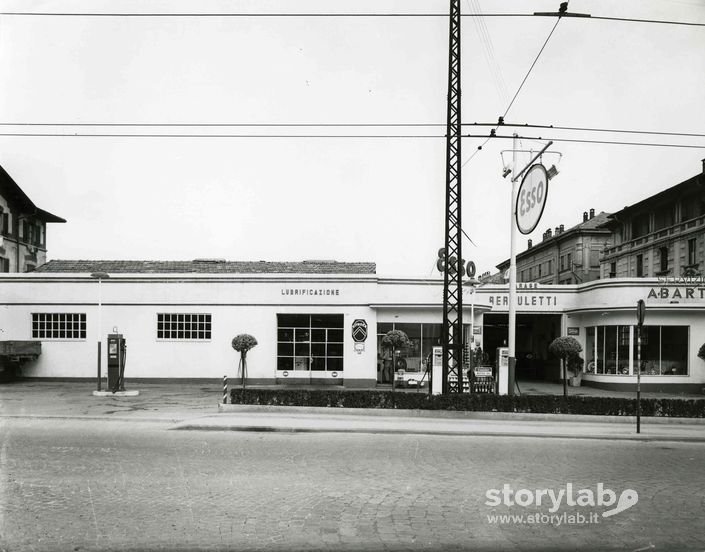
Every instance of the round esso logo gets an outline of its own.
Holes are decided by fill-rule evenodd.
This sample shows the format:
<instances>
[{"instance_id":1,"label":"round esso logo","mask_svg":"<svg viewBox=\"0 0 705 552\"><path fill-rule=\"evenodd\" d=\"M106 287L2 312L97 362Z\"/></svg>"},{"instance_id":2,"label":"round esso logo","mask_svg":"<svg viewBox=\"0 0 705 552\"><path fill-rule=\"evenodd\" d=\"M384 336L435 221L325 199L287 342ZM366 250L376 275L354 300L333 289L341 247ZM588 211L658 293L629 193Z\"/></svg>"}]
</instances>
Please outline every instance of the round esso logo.
<instances>
[{"instance_id":1,"label":"round esso logo","mask_svg":"<svg viewBox=\"0 0 705 552\"><path fill-rule=\"evenodd\" d=\"M548 178L546 168L541 164L534 164L529 169L524 176L518 191L516 207L516 215L517 227L522 234L529 234L535 229L539 222L545 207L548 189Z\"/></svg>"}]
</instances>

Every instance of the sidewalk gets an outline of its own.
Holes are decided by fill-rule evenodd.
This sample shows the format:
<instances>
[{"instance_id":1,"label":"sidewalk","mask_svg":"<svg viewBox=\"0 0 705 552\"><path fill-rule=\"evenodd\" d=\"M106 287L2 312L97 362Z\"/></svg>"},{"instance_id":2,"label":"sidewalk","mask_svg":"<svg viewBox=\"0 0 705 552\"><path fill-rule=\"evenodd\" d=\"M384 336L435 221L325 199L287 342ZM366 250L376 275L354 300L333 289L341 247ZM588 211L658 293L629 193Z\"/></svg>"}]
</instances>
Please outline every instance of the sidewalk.
<instances>
[{"instance_id":1,"label":"sidewalk","mask_svg":"<svg viewBox=\"0 0 705 552\"><path fill-rule=\"evenodd\" d=\"M634 417L557 415L549 414L522 414L491 412L465 412L262 406L222 404L222 389L214 384L128 384L127 388L141 391L137 397L95 397L92 393L94 386L88 383L42 382L17 382L0 385L0 418L71 419L95 419L121 421L147 421L168 423L170 429L184 430L315 432L404 434L433 435L567 438L652 441L705 442L705 419L641 418L641 433L637 435Z\"/></svg>"}]
</instances>

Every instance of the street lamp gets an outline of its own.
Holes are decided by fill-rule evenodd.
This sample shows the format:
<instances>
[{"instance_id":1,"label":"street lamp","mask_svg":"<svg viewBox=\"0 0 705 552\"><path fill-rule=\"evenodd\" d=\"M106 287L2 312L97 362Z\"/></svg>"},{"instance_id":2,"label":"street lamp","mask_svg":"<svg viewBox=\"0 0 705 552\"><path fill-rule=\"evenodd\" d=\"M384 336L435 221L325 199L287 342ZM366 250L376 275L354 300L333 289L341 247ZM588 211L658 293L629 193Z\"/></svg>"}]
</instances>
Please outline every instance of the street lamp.
<instances>
[{"instance_id":1,"label":"street lamp","mask_svg":"<svg viewBox=\"0 0 705 552\"><path fill-rule=\"evenodd\" d=\"M97 391L101 391L101 357L102 335L102 290L101 286L102 280L110 278L110 274L103 272L96 272L89 275L93 278L98 280L98 325L97 356Z\"/></svg>"}]
</instances>

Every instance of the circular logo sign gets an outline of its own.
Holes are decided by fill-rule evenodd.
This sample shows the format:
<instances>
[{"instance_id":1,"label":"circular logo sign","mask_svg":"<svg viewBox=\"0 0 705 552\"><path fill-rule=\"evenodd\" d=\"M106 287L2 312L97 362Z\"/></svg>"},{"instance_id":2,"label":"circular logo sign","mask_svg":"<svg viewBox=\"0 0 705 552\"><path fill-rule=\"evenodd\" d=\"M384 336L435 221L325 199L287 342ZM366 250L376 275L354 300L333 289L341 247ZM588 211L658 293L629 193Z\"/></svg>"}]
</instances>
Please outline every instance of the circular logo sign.
<instances>
[{"instance_id":1,"label":"circular logo sign","mask_svg":"<svg viewBox=\"0 0 705 552\"><path fill-rule=\"evenodd\" d=\"M548 178L546 168L541 164L534 164L528 170L523 177L517 194L516 215L517 227L522 234L529 234L535 229L539 222L545 207L548 189Z\"/></svg>"},{"instance_id":2,"label":"circular logo sign","mask_svg":"<svg viewBox=\"0 0 705 552\"><path fill-rule=\"evenodd\" d=\"M331 373L331 375L334 379L335 378L338 376L338 373L334 371L334 372Z\"/></svg>"},{"instance_id":3,"label":"circular logo sign","mask_svg":"<svg viewBox=\"0 0 705 552\"><path fill-rule=\"evenodd\" d=\"M288 371L284 371L283 374L284 377L288 377L289 374Z\"/></svg>"}]
</instances>

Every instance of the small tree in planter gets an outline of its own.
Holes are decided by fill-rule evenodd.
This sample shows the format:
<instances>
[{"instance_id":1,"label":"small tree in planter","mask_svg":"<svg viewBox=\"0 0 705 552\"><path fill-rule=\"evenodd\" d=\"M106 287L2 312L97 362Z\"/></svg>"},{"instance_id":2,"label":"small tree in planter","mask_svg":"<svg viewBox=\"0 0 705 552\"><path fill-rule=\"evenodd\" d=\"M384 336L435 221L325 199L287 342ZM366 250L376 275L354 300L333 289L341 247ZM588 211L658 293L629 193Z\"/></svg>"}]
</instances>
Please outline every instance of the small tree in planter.
<instances>
[{"instance_id":1,"label":"small tree in planter","mask_svg":"<svg viewBox=\"0 0 705 552\"><path fill-rule=\"evenodd\" d=\"M561 359L563 378L563 391L564 397L567 396L567 374L566 374L568 363L572 358L577 357L582 350L580 343L575 338L566 336L562 336L553 340L549 346L549 352L555 356Z\"/></svg>"},{"instance_id":2,"label":"small tree in planter","mask_svg":"<svg viewBox=\"0 0 705 552\"><path fill-rule=\"evenodd\" d=\"M703 360L705 360L705 342L700 348L697 356Z\"/></svg>"},{"instance_id":3,"label":"small tree in planter","mask_svg":"<svg viewBox=\"0 0 705 552\"><path fill-rule=\"evenodd\" d=\"M248 334L240 334L232 339L232 346L236 351L240 352L240 360L238 368L238 372L240 372L242 376L242 388L244 392L246 384L246 377L247 372L246 361L247 352L258 344L256 338Z\"/></svg>"},{"instance_id":4,"label":"small tree in planter","mask_svg":"<svg viewBox=\"0 0 705 552\"><path fill-rule=\"evenodd\" d=\"M392 382L392 390L395 386L396 358L396 351L407 346L411 343L406 333L400 330L389 330L382 339L382 346L391 349L392 357L392 372L391 376Z\"/></svg>"}]
</instances>

